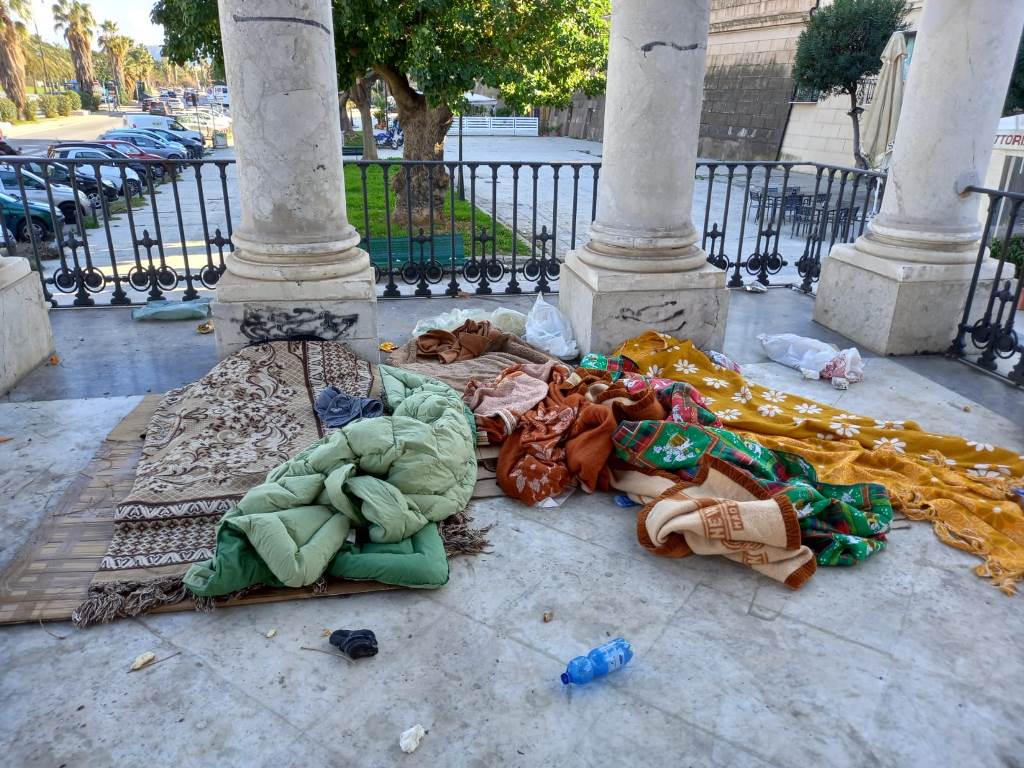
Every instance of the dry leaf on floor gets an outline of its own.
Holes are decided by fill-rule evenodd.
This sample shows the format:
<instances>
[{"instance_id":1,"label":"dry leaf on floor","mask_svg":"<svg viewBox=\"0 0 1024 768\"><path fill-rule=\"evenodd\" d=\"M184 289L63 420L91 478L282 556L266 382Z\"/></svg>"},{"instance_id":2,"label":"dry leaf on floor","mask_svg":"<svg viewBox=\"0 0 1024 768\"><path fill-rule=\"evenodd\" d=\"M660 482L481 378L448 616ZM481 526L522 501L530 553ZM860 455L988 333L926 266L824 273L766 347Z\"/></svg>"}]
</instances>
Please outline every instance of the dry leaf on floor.
<instances>
[{"instance_id":1,"label":"dry leaf on floor","mask_svg":"<svg viewBox=\"0 0 1024 768\"><path fill-rule=\"evenodd\" d=\"M137 671L152 663L156 658L155 653L147 651L141 654L132 662L130 671Z\"/></svg>"},{"instance_id":2,"label":"dry leaf on floor","mask_svg":"<svg viewBox=\"0 0 1024 768\"><path fill-rule=\"evenodd\" d=\"M544 623L548 623L552 620L554 615L553 611L545 611L542 618Z\"/></svg>"},{"instance_id":3,"label":"dry leaf on floor","mask_svg":"<svg viewBox=\"0 0 1024 768\"><path fill-rule=\"evenodd\" d=\"M60 363L60 359L57 354L51 354L48 361L49 365L54 366L58 365Z\"/></svg>"},{"instance_id":4,"label":"dry leaf on floor","mask_svg":"<svg viewBox=\"0 0 1024 768\"><path fill-rule=\"evenodd\" d=\"M385 341L379 344L379 350L389 353L394 351L399 348L398 345L393 342L389 341Z\"/></svg>"},{"instance_id":5,"label":"dry leaf on floor","mask_svg":"<svg viewBox=\"0 0 1024 768\"><path fill-rule=\"evenodd\" d=\"M212 322L207 321L202 323L197 326L197 333L204 334L208 334L213 332L214 328Z\"/></svg>"},{"instance_id":6,"label":"dry leaf on floor","mask_svg":"<svg viewBox=\"0 0 1024 768\"><path fill-rule=\"evenodd\" d=\"M277 632L276 628L272 628L266 632L265 636L267 639L271 639L275 637L277 633Z\"/></svg>"},{"instance_id":7,"label":"dry leaf on floor","mask_svg":"<svg viewBox=\"0 0 1024 768\"><path fill-rule=\"evenodd\" d=\"M970 405L964 405L962 409L965 412L971 412L971 408Z\"/></svg>"},{"instance_id":8,"label":"dry leaf on floor","mask_svg":"<svg viewBox=\"0 0 1024 768\"><path fill-rule=\"evenodd\" d=\"M3 443L8 442L13 440L13 438L12 437L0 436L0 443Z\"/></svg>"},{"instance_id":9,"label":"dry leaf on floor","mask_svg":"<svg viewBox=\"0 0 1024 768\"><path fill-rule=\"evenodd\" d=\"M320 636L323 637L329 637L331 634L332 632L333 631L327 628L324 628Z\"/></svg>"}]
</instances>

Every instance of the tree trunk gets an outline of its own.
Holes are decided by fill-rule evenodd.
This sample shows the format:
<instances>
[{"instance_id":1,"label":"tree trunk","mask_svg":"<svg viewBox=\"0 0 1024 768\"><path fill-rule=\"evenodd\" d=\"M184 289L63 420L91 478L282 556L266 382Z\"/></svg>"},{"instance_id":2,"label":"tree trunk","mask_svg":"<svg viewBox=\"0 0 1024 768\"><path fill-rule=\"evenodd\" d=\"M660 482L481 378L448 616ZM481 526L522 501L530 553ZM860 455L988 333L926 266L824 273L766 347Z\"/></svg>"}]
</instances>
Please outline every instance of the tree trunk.
<instances>
[{"instance_id":1,"label":"tree trunk","mask_svg":"<svg viewBox=\"0 0 1024 768\"><path fill-rule=\"evenodd\" d=\"M374 137L374 130L371 106L371 90L378 76L372 72L361 78L357 78L351 89L351 98L356 105L360 113L362 128L363 160L375 160L379 158Z\"/></svg>"},{"instance_id":2,"label":"tree trunk","mask_svg":"<svg viewBox=\"0 0 1024 768\"><path fill-rule=\"evenodd\" d=\"M413 89L406 75L386 65L375 65L375 69L389 86L397 104L399 118L405 139L403 156L404 160L440 161L444 159L444 141L453 118L453 113L446 105L430 106L424 95ZM446 229L449 221L444 211L449 183L449 175L444 165L404 168L395 175L391 184L396 196L392 219L396 225L407 226L411 217L413 227L429 228L432 209L435 229Z\"/></svg>"},{"instance_id":3,"label":"tree trunk","mask_svg":"<svg viewBox=\"0 0 1024 768\"><path fill-rule=\"evenodd\" d=\"M852 120L853 150L856 168L868 170L870 165L862 150L861 144L859 118L863 109L857 105L857 91L855 86L849 93L851 102L851 109L848 113Z\"/></svg>"},{"instance_id":4,"label":"tree trunk","mask_svg":"<svg viewBox=\"0 0 1024 768\"><path fill-rule=\"evenodd\" d=\"M449 184L449 174L445 166L421 166L403 169L393 179L392 186L395 193L395 207L392 220L399 225L407 225L411 209L413 227L430 227L432 206L435 228L446 229L449 220L445 213L445 206ZM422 102L413 108L398 105L398 112L405 139L403 159L439 161L444 159L444 141L453 118L451 110L445 106L431 108L421 96Z\"/></svg>"},{"instance_id":5,"label":"tree trunk","mask_svg":"<svg viewBox=\"0 0 1024 768\"><path fill-rule=\"evenodd\" d=\"M17 32L13 25L8 25L0 49L0 75L2 84L8 98L15 102L19 113L24 114L27 103L27 98L24 80L25 65L23 52Z\"/></svg>"},{"instance_id":6,"label":"tree trunk","mask_svg":"<svg viewBox=\"0 0 1024 768\"><path fill-rule=\"evenodd\" d=\"M350 96L348 90L339 91L338 97L339 101L339 114L342 134L345 136L354 130L348 116L347 105Z\"/></svg>"}]
</instances>

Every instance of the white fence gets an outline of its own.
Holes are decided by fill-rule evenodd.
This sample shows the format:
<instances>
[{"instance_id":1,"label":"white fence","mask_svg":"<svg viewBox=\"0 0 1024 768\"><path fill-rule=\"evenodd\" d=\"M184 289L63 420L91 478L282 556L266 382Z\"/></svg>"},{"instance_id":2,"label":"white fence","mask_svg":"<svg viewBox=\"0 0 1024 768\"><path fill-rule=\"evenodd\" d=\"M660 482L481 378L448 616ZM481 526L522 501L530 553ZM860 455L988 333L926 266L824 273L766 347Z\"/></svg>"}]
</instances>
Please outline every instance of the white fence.
<instances>
[{"instance_id":1,"label":"white fence","mask_svg":"<svg viewBox=\"0 0 1024 768\"><path fill-rule=\"evenodd\" d=\"M463 135L498 135L539 136L539 119L531 117L491 117L467 116L463 118ZM448 132L449 135L457 135L459 131L459 122L460 118L456 115Z\"/></svg>"}]
</instances>

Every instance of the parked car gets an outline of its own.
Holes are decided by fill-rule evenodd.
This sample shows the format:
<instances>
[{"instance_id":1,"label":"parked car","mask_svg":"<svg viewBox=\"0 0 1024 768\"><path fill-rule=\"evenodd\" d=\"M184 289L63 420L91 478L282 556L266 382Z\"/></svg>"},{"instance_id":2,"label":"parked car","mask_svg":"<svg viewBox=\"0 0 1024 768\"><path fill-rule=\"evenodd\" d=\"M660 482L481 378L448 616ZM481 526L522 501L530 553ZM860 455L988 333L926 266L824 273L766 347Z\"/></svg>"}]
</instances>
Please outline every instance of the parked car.
<instances>
[{"instance_id":1,"label":"parked car","mask_svg":"<svg viewBox=\"0 0 1024 768\"><path fill-rule=\"evenodd\" d=\"M147 154L170 160L182 160L189 156L188 150L181 144L177 142L169 142L151 135L127 129L112 129L104 134L100 141L109 142L122 142L129 147L111 144L131 156L130 147L134 147Z\"/></svg>"},{"instance_id":2,"label":"parked car","mask_svg":"<svg viewBox=\"0 0 1024 768\"><path fill-rule=\"evenodd\" d=\"M157 148L175 146L187 159L203 158L203 145L196 140L175 135L169 131L163 131L159 128L113 128L102 135L103 139L123 139L131 142L143 150L154 155L158 155Z\"/></svg>"},{"instance_id":3,"label":"parked car","mask_svg":"<svg viewBox=\"0 0 1024 768\"><path fill-rule=\"evenodd\" d=\"M180 112L185 109L185 105L182 99L177 97L167 99L166 105L170 111L175 112Z\"/></svg>"},{"instance_id":4,"label":"parked car","mask_svg":"<svg viewBox=\"0 0 1024 768\"><path fill-rule=\"evenodd\" d=\"M123 119L124 127L134 129L158 129L172 133L183 138L188 138L201 143L205 140L201 131L189 129L178 120L171 116L150 114L144 115L135 113L125 115Z\"/></svg>"},{"instance_id":5,"label":"parked car","mask_svg":"<svg viewBox=\"0 0 1024 768\"><path fill-rule=\"evenodd\" d=\"M101 193L110 202L116 201L119 197L118 188L113 182L106 178L101 177L98 184L93 168L86 166L75 166L74 171L74 188L85 194L89 200L92 208L96 209L102 206ZM65 164L48 162L31 162L22 165L23 168L44 179L48 178L54 183L72 187L72 171Z\"/></svg>"},{"instance_id":6,"label":"parked car","mask_svg":"<svg viewBox=\"0 0 1024 768\"><path fill-rule=\"evenodd\" d=\"M127 141L111 139L102 139L89 142L74 142L73 146L86 147L96 147L111 157L128 159L129 165L142 179L147 175L147 169L158 181L164 177L165 169L164 165L150 164L141 161L164 160L161 156L147 152Z\"/></svg>"},{"instance_id":7,"label":"parked car","mask_svg":"<svg viewBox=\"0 0 1024 768\"><path fill-rule=\"evenodd\" d=\"M164 103L159 101L155 101L151 103L148 112L152 115L166 116L170 114Z\"/></svg>"},{"instance_id":8,"label":"parked car","mask_svg":"<svg viewBox=\"0 0 1024 768\"><path fill-rule=\"evenodd\" d=\"M125 195L125 186L133 197L141 194L143 188L140 177L131 165L122 163L124 175L123 181L121 176L122 170L114 160L125 160L124 156L109 147L93 146L77 144L51 146L48 153L50 157L77 160L93 160L104 161L99 166L101 178L111 181L117 188L119 195ZM83 165L78 167L91 167Z\"/></svg>"},{"instance_id":9,"label":"parked car","mask_svg":"<svg viewBox=\"0 0 1024 768\"><path fill-rule=\"evenodd\" d=\"M10 165L0 165L0 191L18 199L22 197L20 188L24 188L25 196L29 201L49 207L52 198L52 203L61 213L66 221L77 222L83 217L87 216L91 208L89 198L79 190L77 196L73 188L50 181L48 193L46 180L22 167L20 186L16 169Z\"/></svg>"},{"instance_id":10,"label":"parked car","mask_svg":"<svg viewBox=\"0 0 1024 768\"><path fill-rule=\"evenodd\" d=\"M49 207L31 202L24 202L7 194L0 193L0 209L2 213L4 225L14 234L17 240L24 241L30 241L34 235L37 242L46 242L55 238L58 228L63 225L63 217L61 213L52 214ZM30 215L26 218L26 204Z\"/></svg>"}]
</instances>

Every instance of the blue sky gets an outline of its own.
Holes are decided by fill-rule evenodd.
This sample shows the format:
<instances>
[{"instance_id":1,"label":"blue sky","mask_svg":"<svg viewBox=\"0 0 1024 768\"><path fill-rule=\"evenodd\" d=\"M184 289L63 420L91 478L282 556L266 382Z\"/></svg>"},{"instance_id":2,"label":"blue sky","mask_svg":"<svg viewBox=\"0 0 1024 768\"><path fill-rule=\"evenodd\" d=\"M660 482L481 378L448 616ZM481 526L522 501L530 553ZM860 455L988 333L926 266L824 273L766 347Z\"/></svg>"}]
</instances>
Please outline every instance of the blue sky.
<instances>
[{"instance_id":1,"label":"blue sky","mask_svg":"<svg viewBox=\"0 0 1024 768\"><path fill-rule=\"evenodd\" d=\"M162 27L150 23L149 15L153 4L152 0L88 0L98 25L108 19L117 22L121 33L133 38L145 45L160 45L163 41ZM33 17L33 21L37 24L39 33L43 39L49 42L63 42L62 37L53 31L52 0L30 0ZM35 30L30 21L29 28L33 34Z\"/></svg>"}]
</instances>

